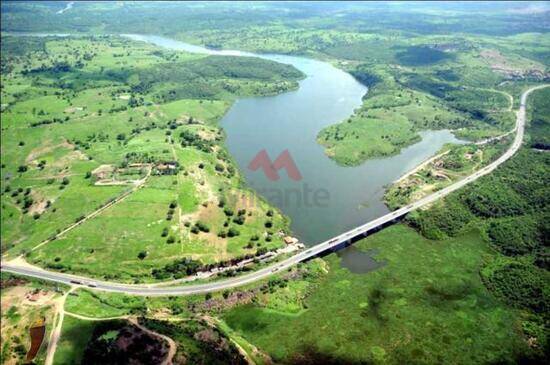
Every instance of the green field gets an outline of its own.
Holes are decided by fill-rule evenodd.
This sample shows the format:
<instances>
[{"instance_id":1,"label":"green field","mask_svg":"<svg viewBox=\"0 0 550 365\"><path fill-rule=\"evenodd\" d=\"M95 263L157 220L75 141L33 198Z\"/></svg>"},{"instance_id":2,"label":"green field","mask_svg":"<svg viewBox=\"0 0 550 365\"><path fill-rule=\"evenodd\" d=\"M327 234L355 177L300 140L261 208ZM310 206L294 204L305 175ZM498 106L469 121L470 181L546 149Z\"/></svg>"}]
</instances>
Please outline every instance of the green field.
<instances>
[{"instance_id":1,"label":"green field","mask_svg":"<svg viewBox=\"0 0 550 365\"><path fill-rule=\"evenodd\" d=\"M6 36L3 43L6 69L2 74L2 98L10 102L2 110L2 250L11 257L24 253L29 261L48 268L126 281L166 279L174 275L174 266L185 260L193 260L195 267L226 261L280 247L283 239L276 233L288 230L288 222L282 215L242 186L240 174L223 146L223 134L217 123L238 96L265 95L293 89L302 74L290 66L252 58L199 56L167 50L117 37L31 38ZM128 191L129 195L104 211L36 250L28 251ZM123 181L145 179L141 188L135 191L134 184ZM111 171L108 176L101 175L104 169ZM151 278L153 268L158 272ZM258 202L248 207L250 201Z\"/></svg>"},{"instance_id":2,"label":"green field","mask_svg":"<svg viewBox=\"0 0 550 365\"><path fill-rule=\"evenodd\" d=\"M478 272L490 250L475 232L444 242L426 240L409 228L398 224L357 244L360 249L376 248L380 250L375 259L387 261L387 266L368 274L353 274L341 267L336 254L327 257L330 268L326 277L320 279L316 289L305 301L308 310L295 317L252 306L236 308L223 315L224 320L248 340L268 352L276 361L291 362L292 358L306 357L310 361L395 363L402 361L413 361L425 363L464 363L497 362L514 356L523 347L518 329L516 314L497 302L482 284Z\"/></svg>"},{"instance_id":3,"label":"green field","mask_svg":"<svg viewBox=\"0 0 550 365\"><path fill-rule=\"evenodd\" d=\"M84 351L88 342L91 338L94 330L98 322L86 321L67 316L63 320L62 335L59 340L58 347L55 354L54 360L56 364L65 364L63 365L77 364L81 363Z\"/></svg>"}]
</instances>

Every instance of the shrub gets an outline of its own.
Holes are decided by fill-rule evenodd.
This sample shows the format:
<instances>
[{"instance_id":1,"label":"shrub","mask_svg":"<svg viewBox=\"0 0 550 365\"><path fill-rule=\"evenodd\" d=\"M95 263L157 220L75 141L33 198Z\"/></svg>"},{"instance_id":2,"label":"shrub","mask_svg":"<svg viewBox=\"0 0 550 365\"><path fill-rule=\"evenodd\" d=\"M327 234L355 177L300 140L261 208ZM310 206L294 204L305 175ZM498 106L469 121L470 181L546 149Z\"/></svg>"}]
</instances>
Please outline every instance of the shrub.
<instances>
[{"instance_id":1,"label":"shrub","mask_svg":"<svg viewBox=\"0 0 550 365\"><path fill-rule=\"evenodd\" d=\"M233 219L233 222L239 225L243 225L245 221L245 216L241 215L238 216Z\"/></svg>"},{"instance_id":2,"label":"shrub","mask_svg":"<svg viewBox=\"0 0 550 365\"><path fill-rule=\"evenodd\" d=\"M233 237L241 235L240 234L240 232L236 229L234 227L230 227L227 233L228 238L229 237Z\"/></svg>"},{"instance_id":3,"label":"shrub","mask_svg":"<svg viewBox=\"0 0 550 365\"><path fill-rule=\"evenodd\" d=\"M206 223L199 221L198 220L195 224L195 225L200 231L205 232L209 232L210 230L210 229Z\"/></svg>"},{"instance_id":4,"label":"shrub","mask_svg":"<svg viewBox=\"0 0 550 365\"><path fill-rule=\"evenodd\" d=\"M469 210L454 197L450 197L445 200L444 204L437 205L426 211L421 211L411 214L408 219L415 228L419 229L423 236L430 239L443 239L457 235L461 230L473 217Z\"/></svg>"},{"instance_id":5,"label":"shrub","mask_svg":"<svg viewBox=\"0 0 550 365\"><path fill-rule=\"evenodd\" d=\"M502 252L507 255L521 255L532 251L537 245L538 233L536 223L531 217L514 217L491 222L487 229L488 236L493 244Z\"/></svg>"},{"instance_id":6,"label":"shrub","mask_svg":"<svg viewBox=\"0 0 550 365\"><path fill-rule=\"evenodd\" d=\"M500 217L518 215L528 211L527 207L515 191L496 178L491 178L491 180L485 181L478 183L471 189L469 189L463 193L463 200L469 208L475 215L483 217Z\"/></svg>"},{"instance_id":7,"label":"shrub","mask_svg":"<svg viewBox=\"0 0 550 365\"><path fill-rule=\"evenodd\" d=\"M487 285L499 297L511 305L520 308L528 308L540 313L547 313L550 309L550 282L548 279L548 273L531 265L528 266L520 263L509 263L492 270L484 270L490 272L483 277Z\"/></svg>"}]
</instances>

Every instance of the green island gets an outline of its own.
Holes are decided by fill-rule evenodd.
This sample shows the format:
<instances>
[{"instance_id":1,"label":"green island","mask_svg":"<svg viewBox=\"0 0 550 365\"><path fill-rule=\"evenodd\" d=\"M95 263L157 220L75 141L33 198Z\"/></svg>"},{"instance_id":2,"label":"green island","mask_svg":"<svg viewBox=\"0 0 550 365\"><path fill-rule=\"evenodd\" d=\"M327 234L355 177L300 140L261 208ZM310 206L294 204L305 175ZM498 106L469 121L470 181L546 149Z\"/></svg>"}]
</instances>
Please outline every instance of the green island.
<instances>
[{"instance_id":1,"label":"green island","mask_svg":"<svg viewBox=\"0 0 550 365\"><path fill-rule=\"evenodd\" d=\"M217 50L237 50L305 56L332 63L369 88L360 105L347 119L320 129L316 138L327 156L346 169L397 154L421 140L423 131L448 129L465 143L444 145L433 157L384 188L383 201L392 211L449 186L495 161L511 144L522 92L549 79L550 51L547 3L414 3L258 3L51 2L4 1L1 5L1 260L111 282L156 285L251 259L248 271L263 267L258 258L285 247L292 236L289 218L250 188L225 144L226 134L219 122L238 99L293 93L306 75L292 66L255 57L205 55L173 50L121 36L128 33L161 35ZM328 253L242 286L196 295L142 296L101 291L89 285L64 285L2 271L0 292L2 304L1 364L23 363L30 345L29 328L43 322L47 335L33 360L37 364L171 363L176 364L545 364L550 357L549 199L550 195L550 88L535 90L527 100L527 123L522 146L516 154L491 173L353 244L355 249L377 263L376 268L360 274L345 266L342 252ZM216 277L239 275L233 269Z\"/></svg>"}]
</instances>

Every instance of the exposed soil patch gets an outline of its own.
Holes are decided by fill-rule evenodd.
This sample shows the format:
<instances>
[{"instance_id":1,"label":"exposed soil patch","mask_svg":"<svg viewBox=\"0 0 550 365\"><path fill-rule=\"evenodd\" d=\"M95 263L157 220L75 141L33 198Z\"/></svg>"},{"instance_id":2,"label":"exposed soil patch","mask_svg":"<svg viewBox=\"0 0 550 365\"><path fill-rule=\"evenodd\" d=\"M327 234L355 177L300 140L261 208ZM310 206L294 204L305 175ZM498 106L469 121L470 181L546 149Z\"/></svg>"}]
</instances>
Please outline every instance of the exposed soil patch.
<instances>
[{"instance_id":1,"label":"exposed soil patch","mask_svg":"<svg viewBox=\"0 0 550 365\"><path fill-rule=\"evenodd\" d=\"M41 156L45 154L49 153L53 151L57 148L65 148L69 150L74 150L75 146L67 141L66 140L60 143L53 145L51 140L48 140L43 143L43 145L32 150L27 157L26 160L27 163L30 163L37 159Z\"/></svg>"},{"instance_id":2,"label":"exposed soil patch","mask_svg":"<svg viewBox=\"0 0 550 365\"><path fill-rule=\"evenodd\" d=\"M31 340L31 345L29 350L26 355L26 361L28 362L33 360L36 356L44 339L46 329L45 322L42 318L30 327L29 332Z\"/></svg>"},{"instance_id":3,"label":"exposed soil patch","mask_svg":"<svg viewBox=\"0 0 550 365\"><path fill-rule=\"evenodd\" d=\"M481 57L487 61L493 71L500 73L511 79L522 79L528 77L541 80L548 76L543 67L533 62L526 61L526 65L520 65L515 62L508 59L499 52L498 50L487 49L480 52Z\"/></svg>"},{"instance_id":4,"label":"exposed soil patch","mask_svg":"<svg viewBox=\"0 0 550 365\"><path fill-rule=\"evenodd\" d=\"M191 309L196 312L213 311L219 311L237 306L251 303L257 293L258 293L259 289L254 289L247 291L239 291L231 293L227 298L212 298L199 303L193 304Z\"/></svg>"},{"instance_id":5,"label":"exposed soil patch","mask_svg":"<svg viewBox=\"0 0 550 365\"><path fill-rule=\"evenodd\" d=\"M32 200L33 198L33 203L30 207L28 213L30 215L37 213L37 214L41 214L47 209L48 205L48 199L47 199L35 191L32 191L31 194Z\"/></svg>"},{"instance_id":6,"label":"exposed soil patch","mask_svg":"<svg viewBox=\"0 0 550 365\"><path fill-rule=\"evenodd\" d=\"M7 365L26 363L25 359L33 359L44 346L42 346L47 323L53 316L54 292L32 288L19 279L2 280L3 289L1 295L1 311L2 315L1 328L1 341L3 345L2 356L2 364L9 364Z\"/></svg>"},{"instance_id":7,"label":"exposed soil patch","mask_svg":"<svg viewBox=\"0 0 550 365\"><path fill-rule=\"evenodd\" d=\"M29 282L25 279L21 278L14 278L16 277L12 278L4 279L0 280L0 289L6 289L12 287L25 285L25 284Z\"/></svg>"},{"instance_id":8,"label":"exposed soil patch","mask_svg":"<svg viewBox=\"0 0 550 365\"><path fill-rule=\"evenodd\" d=\"M75 113L75 112L84 110L84 108L82 107L69 107L64 110L65 113Z\"/></svg>"}]
</instances>

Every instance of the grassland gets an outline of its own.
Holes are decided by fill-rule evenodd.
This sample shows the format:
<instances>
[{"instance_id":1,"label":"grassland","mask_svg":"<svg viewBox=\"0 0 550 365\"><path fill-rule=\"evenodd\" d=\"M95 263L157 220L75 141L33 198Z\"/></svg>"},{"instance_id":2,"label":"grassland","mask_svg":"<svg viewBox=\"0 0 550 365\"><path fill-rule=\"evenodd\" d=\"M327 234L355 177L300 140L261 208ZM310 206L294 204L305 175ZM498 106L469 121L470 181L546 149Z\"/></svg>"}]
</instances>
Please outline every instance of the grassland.
<instances>
[{"instance_id":1,"label":"grassland","mask_svg":"<svg viewBox=\"0 0 550 365\"><path fill-rule=\"evenodd\" d=\"M2 95L6 102L2 109L2 249L10 256L26 254L28 260L48 268L128 281L151 280L152 269L159 269L156 279L170 277L172 272L161 269L183 260L192 260L197 265L210 265L277 248L283 244L279 232L287 231L288 223L283 216L244 187L235 165L223 147L223 134L216 124L237 96L270 94L292 89L302 75L290 66L249 58L199 56L169 51L118 37L34 38L19 37L17 42L10 37L6 37ZM125 179L146 179L140 188L93 218L85 219L88 215L133 188ZM107 168L114 171L121 184L98 184L94 172ZM83 222L71 230L36 250L30 250L78 220ZM142 168L133 175L124 169L135 165ZM146 176L145 170L152 170L151 176Z\"/></svg>"},{"instance_id":2,"label":"grassland","mask_svg":"<svg viewBox=\"0 0 550 365\"><path fill-rule=\"evenodd\" d=\"M152 4L135 5L124 7L105 5L84 5L80 8L105 20L102 24L92 21L83 28L75 11L64 14L65 24L52 23L52 7L33 5L5 6L4 29L25 30L40 28L40 24L57 30L129 31L146 32L142 27L137 28L132 19L164 10L166 21L150 20L144 26L152 33L161 33L193 43L220 48L305 55L328 60L349 71L371 88L361 109L348 120L320 131L318 139L330 157L344 165L357 165L366 159L398 153L400 149L419 140L418 130L449 128L462 138L478 140L507 131L513 124L513 115L508 111L509 99L500 92L513 89L518 82L526 84L536 82L548 77L548 38L540 26L543 15L517 4L501 5L490 9L480 4L455 5L445 4L418 5L417 12L399 4L389 8L381 4L341 4L337 7L320 3L293 5L265 3L254 7L254 15L243 5L222 6L214 11L211 7L174 4L163 10ZM30 24L22 15L32 11L38 18L38 24ZM158 89L155 96L163 98L170 95ZM125 14L123 22L117 16L122 10ZM174 19L187 18L185 25ZM514 92L515 104L520 93ZM525 17L535 20L525 23ZM159 72L150 74L158 78Z\"/></svg>"},{"instance_id":3,"label":"grassland","mask_svg":"<svg viewBox=\"0 0 550 365\"><path fill-rule=\"evenodd\" d=\"M62 327L62 334L59 340L57 349L55 355L54 360L56 364L62 364L66 365L73 364L77 364L81 363L86 346L92 337L92 334L98 322L86 321L75 318L67 315L64 319Z\"/></svg>"},{"instance_id":4,"label":"grassland","mask_svg":"<svg viewBox=\"0 0 550 365\"><path fill-rule=\"evenodd\" d=\"M360 274L353 274L340 266L338 257L334 254L326 258L329 265L329 273L319 281L316 288L305 300L307 310L296 316L273 312L260 306L249 306L236 308L223 315L224 321L248 340L268 352L276 361L285 362L306 358L311 361L394 363L401 361L470 363L497 361L512 357L522 346L515 313L497 302L482 284L478 272L490 250L477 233L470 233L450 241L440 242L426 240L409 228L398 224L359 243L359 249L377 248L379 252L375 259L389 262L384 268L368 274L368 278ZM415 278L412 286L410 278Z\"/></svg>"}]
</instances>

